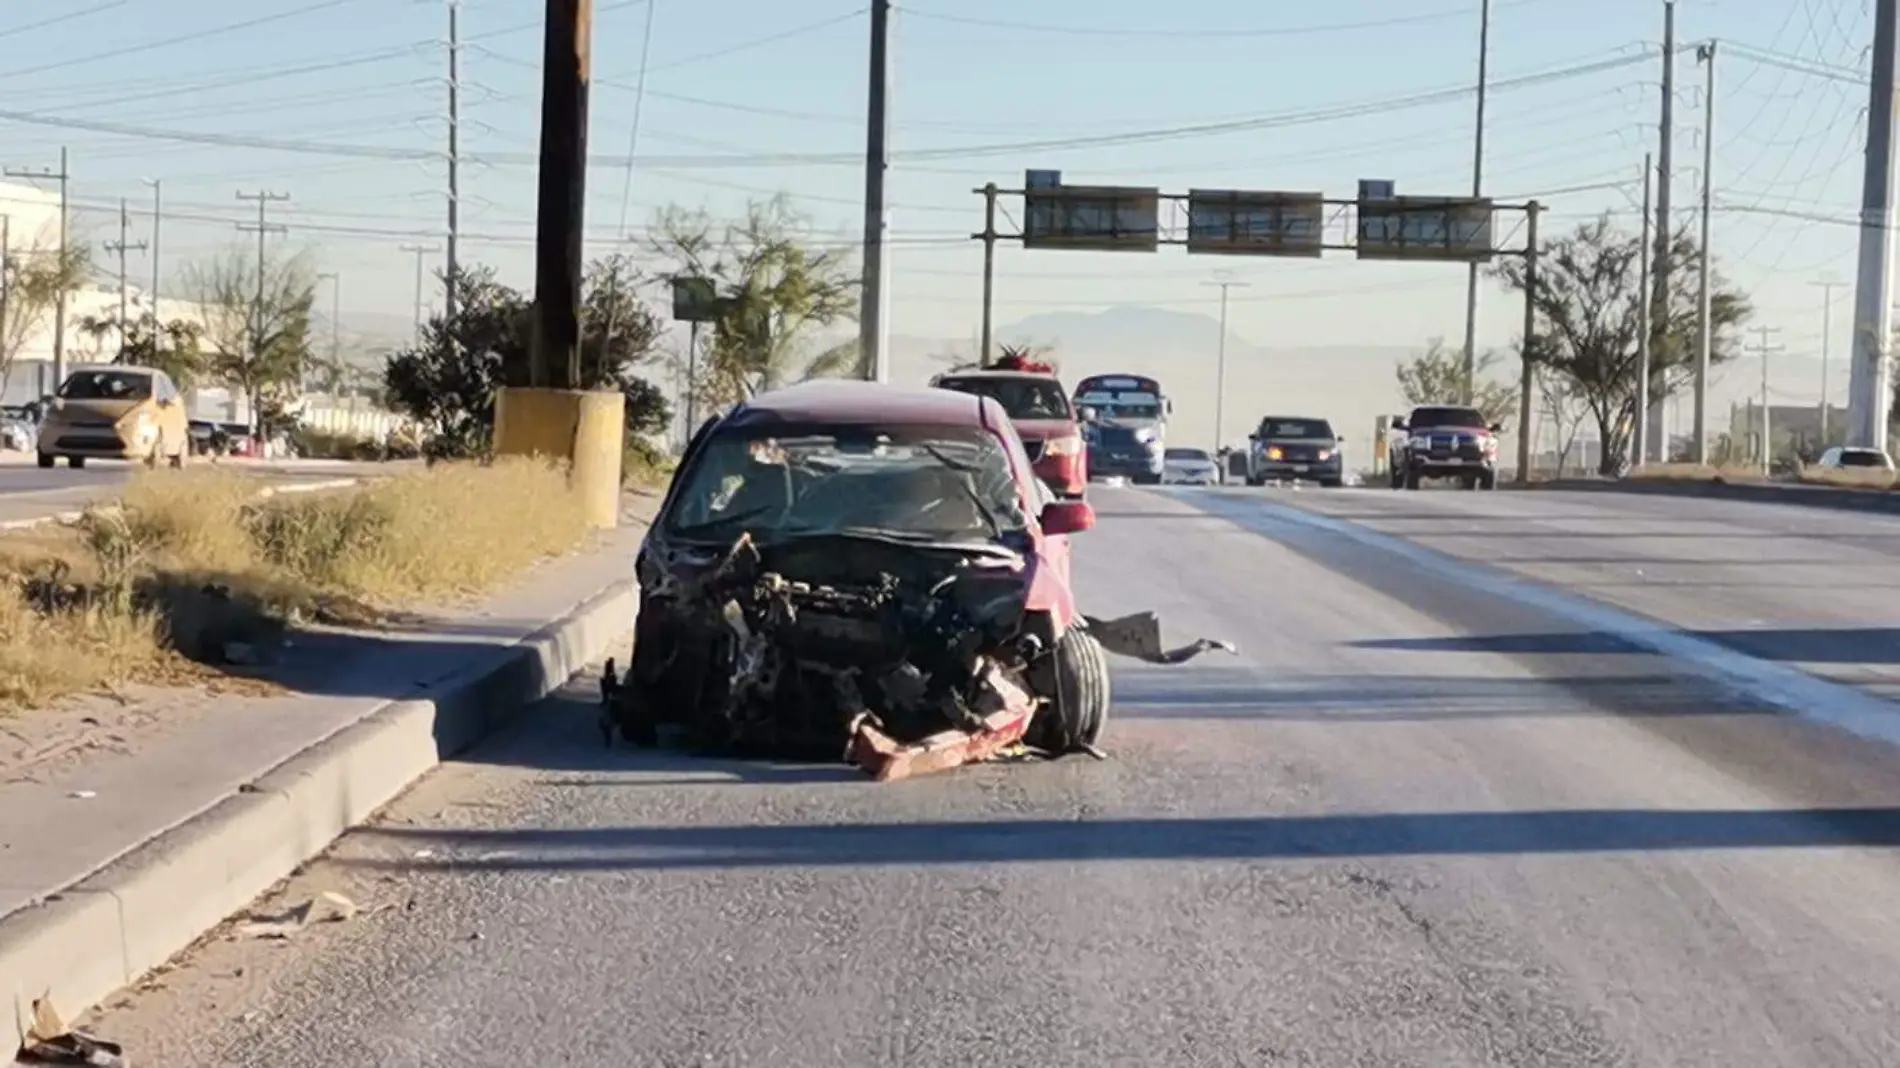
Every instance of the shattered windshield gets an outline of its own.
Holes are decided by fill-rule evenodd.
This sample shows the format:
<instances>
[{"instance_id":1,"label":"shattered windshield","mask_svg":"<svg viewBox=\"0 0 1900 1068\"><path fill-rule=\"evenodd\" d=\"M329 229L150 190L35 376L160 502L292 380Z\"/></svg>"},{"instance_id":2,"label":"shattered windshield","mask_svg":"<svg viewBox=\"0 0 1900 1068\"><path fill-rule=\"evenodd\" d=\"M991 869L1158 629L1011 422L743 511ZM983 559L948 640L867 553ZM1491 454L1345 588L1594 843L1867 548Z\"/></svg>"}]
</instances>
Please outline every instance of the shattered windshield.
<instances>
[{"instance_id":1,"label":"shattered windshield","mask_svg":"<svg viewBox=\"0 0 1900 1068\"><path fill-rule=\"evenodd\" d=\"M925 541L989 541L1026 531L1029 522L1002 442L982 429L959 427L853 428L781 436L778 428L723 430L706 442L678 494L667 525L670 532L681 537L725 541L746 532L763 537L861 533Z\"/></svg>"},{"instance_id":2,"label":"shattered windshield","mask_svg":"<svg viewBox=\"0 0 1900 1068\"><path fill-rule=\"evenodd\" d=\"M58 396L65 399L90 400L136 401L151 398L153 391L153 377L148 373L107 370L74 372L59 389Z\"/></svg>"}]
</instances>

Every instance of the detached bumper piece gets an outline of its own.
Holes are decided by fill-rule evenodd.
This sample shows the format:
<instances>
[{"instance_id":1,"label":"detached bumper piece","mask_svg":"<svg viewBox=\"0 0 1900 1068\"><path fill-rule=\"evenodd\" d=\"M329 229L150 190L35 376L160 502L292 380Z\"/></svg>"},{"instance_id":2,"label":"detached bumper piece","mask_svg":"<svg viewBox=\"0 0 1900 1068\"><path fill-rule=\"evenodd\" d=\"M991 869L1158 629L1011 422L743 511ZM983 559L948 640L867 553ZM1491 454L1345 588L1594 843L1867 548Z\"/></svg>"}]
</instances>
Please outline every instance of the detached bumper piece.
<instances>
[{"instance_id":1,"label":"detached bumper piece","mask_svg":"<svg viewBox=\"0 0 1900 1068\"><path fill-rule=\"evenodd\" d=\"M882 731L868 715L860 717L853 729L847 759L879 781L894 781L989 760L1023 741L1037 708L1033 697L993 668L989 682L1008 707L985 716L977 730L946 730L911 743L902 743Z\"/></svg>"}]
</instances>

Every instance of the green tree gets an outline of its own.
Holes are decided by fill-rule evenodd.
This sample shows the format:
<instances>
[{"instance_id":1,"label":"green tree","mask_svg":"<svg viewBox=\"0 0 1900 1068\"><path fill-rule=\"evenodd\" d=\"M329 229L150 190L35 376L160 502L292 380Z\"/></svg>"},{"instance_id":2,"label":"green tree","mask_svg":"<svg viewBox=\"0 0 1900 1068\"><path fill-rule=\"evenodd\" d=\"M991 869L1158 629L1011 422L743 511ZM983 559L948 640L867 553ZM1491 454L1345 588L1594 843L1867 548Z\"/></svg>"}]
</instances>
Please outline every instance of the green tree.
<instances>
[{"instance_id":1,"label":"green tree","mask_svg":"<svg viewBox=\"0 0 1900 1068\"><path fill-rule=\"evenodd\" d=\"M498 281L492 268L469 266L457 273L458 315L453 325L437 314L426 323L421 340L388 356L383 371L384 403L428 428L428 454L436 459L479 456L491 446L495 395L504 383L503 367L528 355L532 341L532 302L526 295ZM653 361L662 326L638 295L646 281L625 256L610 256L588 266L582 300L580 351L584 389L616 388L626 397L626 428L630 440L665 429L672 416L663 393L637 372Z\"/></svg>"},{"instance_id":2,"label":"green tree","mask_svg":"<svg viewBox=\"0 0 1900 1068\"><path fill-rule=\"evenodd\" d=\"M1640 351L1642 239L1614 228L1606 215L1543 247L1531 299L1537 334L1528 356L1540 373L1560 375L1574 386L1574 396L1587 408L1599 431L1601 471L1611 473L1628 448L1640 378ZM1698 337L1698 274L1703 253L1685 230L1674 235L1657 254L1667 256L1672 271L1669 292L1653 299L1649 394L1653 402L1671 396L1693 379ZM1740 329L1753 311L1746 296L1711 270L1712 364L1726 363L1740 351ZM1492 275L1520 295L1528 289L1524 261L1515 257L1500 260Z\"/></svg>"},{"instance_id":3,"label":"green tree","mask_svg":"<svg viewBox=\"0 0 1900 1068\"><path fill-rule=\"evenodd\" d=\"M1402 399L1407 406L1462 404L1464 377L1462 351L1449 348L1441 337L1428 340L1425 350L1415 357L1396 366L1395 375ZM1491 422L1505 421L1518 403L1516 390L1508 384L1496 381L1491 375L1502 358L1495 351L1485 351L1477 357L1474 405Z\"/></svg>"},{"instance_id":4,"label":"green tree","mask_svg":"<svg viewBox=\"0 0 1900 1068\"><path fill-rule=\"evenodd\" d=\"M251 251L241 246L236 246L187 267L184 285L204 310L202 380L237 389L262 430L265 412L283 408L282 394L295 394L313 360L311 334L317 277L308 255L299 254L259 263Z\"/></svg>"},{"instance_id":5,"label":"green tree","mask_svg":"<svg viewBox=\"0 0 1900 1068\"><path fill-rule=\"evenodd\" d=\"M859 374L861 357L857 340L822 346L816 337L828 328L856 321L860 282L851 254L812 239L807 221L782 196L750 205L744 221L720 226L705 213L672 208L661 211L653 224L653 249L674 267L677 274L707 278L713 282L720 307L689 384L702 408L720 408L752 395L803 380Z\"/></svg>"},{"instance_id":6,"label":"green tree","mask_svg":"<svg viewBox=\"0 0 1900 1068\"><path fill-rule=\"evenodd\" d=\"M165 372L181 389L195 384L204 374L206 363L202 326L177 318L159 326L148 317L132 315L129 322L121 324L115 314L108 316L84 316L78 323L80 331L100 342L112 339L120 342L117 351L112 354L114 362L155 368Z\"/></svg>"},{"instance_id":7,"label":"green tree","mask_svg":"<svg viewBox=\"0 0 1900 1068\"><path fill-rule=\"evenodd\" d=\"M0 308L0 393L4 393L16 359L26 346L49 322L62 297L68 297L85 285L91 273L90 253L83 245L66 249L63 255L56 244L43 242L27 249L14 251L5 257L5 277L0 279L0 288L7 296Z\"/></svg>"}]
</instances>

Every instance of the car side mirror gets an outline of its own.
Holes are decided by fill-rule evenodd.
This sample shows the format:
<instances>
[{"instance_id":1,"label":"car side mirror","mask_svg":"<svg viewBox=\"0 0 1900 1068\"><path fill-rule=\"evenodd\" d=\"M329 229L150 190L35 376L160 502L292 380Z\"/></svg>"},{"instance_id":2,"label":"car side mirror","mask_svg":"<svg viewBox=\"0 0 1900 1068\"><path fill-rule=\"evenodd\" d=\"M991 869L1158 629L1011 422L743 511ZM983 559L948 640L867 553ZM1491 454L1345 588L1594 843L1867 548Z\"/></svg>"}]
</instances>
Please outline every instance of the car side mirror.
<instances>
[{"instance_id":1,"label":"car side mirror","mask_svg":"<svg viewBox=\"0 0 1900 1068\"><path fill-rule=\"evenodd\" d=\"M1085 501L1064 500L1052 502L1045 506L1040 515L1040 524L1045 535L1065 535L1087 531L1095 525L1096 515L1091 505Z\"/></svg>"},{"instance_id":2,"label":"car side mirror","mask_svg":"<svg viewBox=\"0 0 1900 1068\"><path fill-rule=\"evenodd\" d=\"M1096 409L1091 406L1079 406L1077 409L1077 418L1081 421L1085 422L1094 420L1096 416Z\"/></svg>"},{"instance_id":3,"label":"car side mirror","mask_svg":"<svg viewBox=\"0 0 1900 1068\"><path fill-rule=\"evenodd\" d=\"M1488 429L1493 433L1502 433L1504 429L1503 423L1491 423Z\"/></svg>"},{"instance_id":4,"label":"car side mirror","mask_svg":"<svg viewBox=\"0 0 1900 1068\"><path fill-rule=\"evenodd\" d=\"M1389 425L1390 429L1402 431L1407 429L1405 420L1401 418L1394 418Z\"/></svg>"},{"instance_id":5,"label":"car side mirror","mask_svg":"<svg viewBox=\"0 0 1900 1068\"><path fill-rule=\"evenodd\" d=\"M1248 441L1256 442L1260 440L1260 435L1256 432L1247 434Z\"/></svg>"},{"instance_id":6,"label":"car side mirror","mask_svg":"<svg viewBox=\"0 0 1900 1068\"><path fill-rule=\"evenodd\" d=\"M1336 443L1340 443L1343 444L1346 439L1344 435L1336 435L1335 438Z\"/></svg>"}]
</instances>

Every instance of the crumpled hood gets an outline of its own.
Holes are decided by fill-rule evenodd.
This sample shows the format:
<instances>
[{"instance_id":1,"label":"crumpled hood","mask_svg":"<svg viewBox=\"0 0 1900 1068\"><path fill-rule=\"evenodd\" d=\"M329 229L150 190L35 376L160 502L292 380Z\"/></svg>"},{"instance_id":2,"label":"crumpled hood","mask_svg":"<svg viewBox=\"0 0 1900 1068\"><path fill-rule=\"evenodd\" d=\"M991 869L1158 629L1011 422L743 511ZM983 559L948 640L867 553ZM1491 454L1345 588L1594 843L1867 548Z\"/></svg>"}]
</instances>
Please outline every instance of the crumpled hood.
<instances>
[{"instance_id":1,"label":"crumpled hood","mask_svg":"<svg viewBox=\"0 0 1900 1068\"><path fill-rule=\"evenodd\" d=\"M139 400L86 399L69 399L48 411L48 420L77 424L116 424L141 404Z\"/></svg>"}]
</instances>

